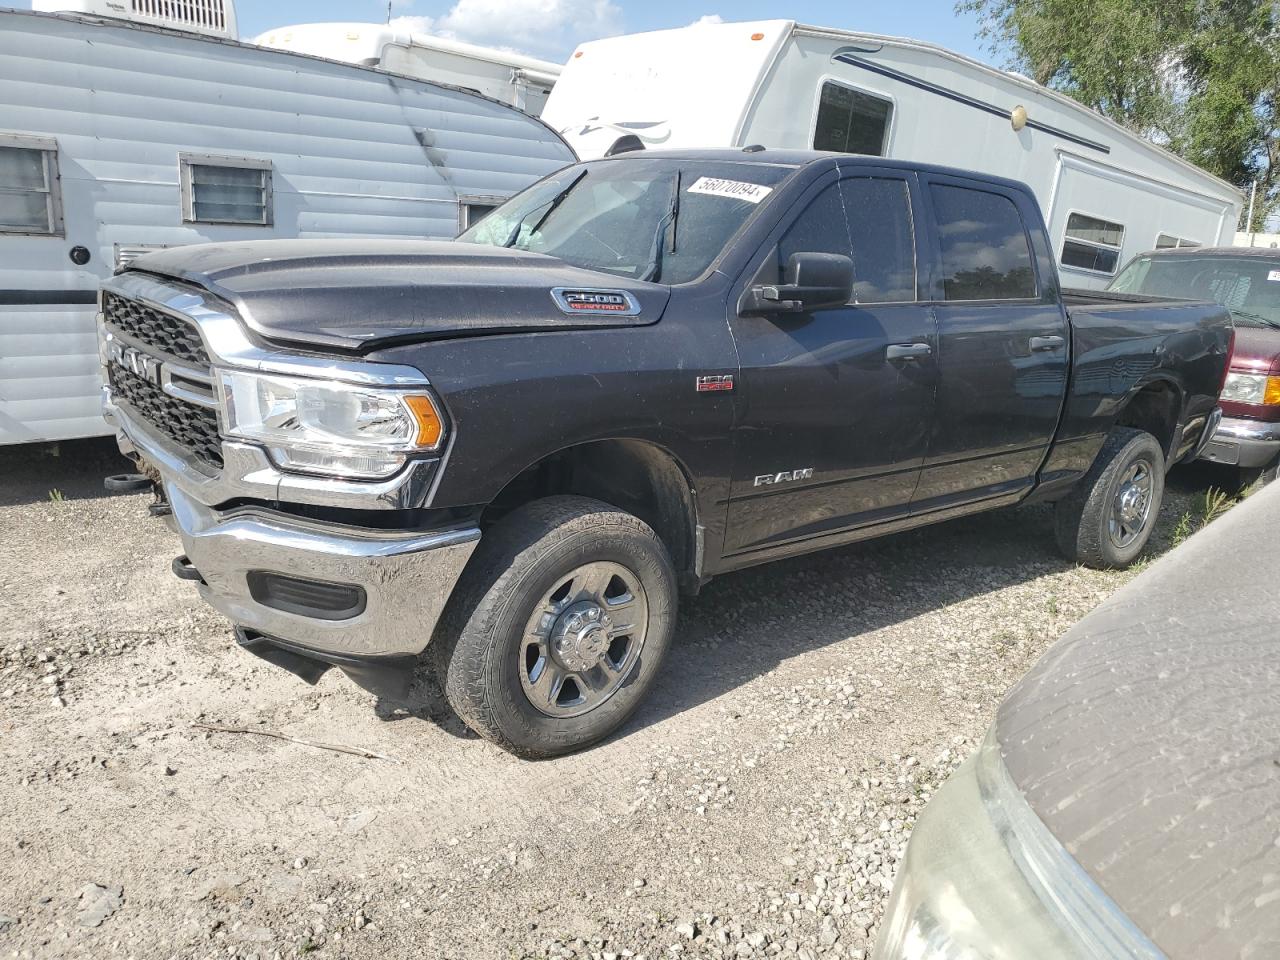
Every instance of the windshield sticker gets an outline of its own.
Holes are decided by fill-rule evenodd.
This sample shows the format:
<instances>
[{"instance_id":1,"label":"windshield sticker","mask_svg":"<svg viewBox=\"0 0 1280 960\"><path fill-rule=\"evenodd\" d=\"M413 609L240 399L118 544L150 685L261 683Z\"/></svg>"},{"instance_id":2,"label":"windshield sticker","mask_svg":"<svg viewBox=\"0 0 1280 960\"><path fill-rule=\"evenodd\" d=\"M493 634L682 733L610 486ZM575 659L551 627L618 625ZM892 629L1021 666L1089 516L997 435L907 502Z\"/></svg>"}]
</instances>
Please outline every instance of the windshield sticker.
<instances>
[{"instance_id":1,"label":"windshield sticker","mask_svg":"<svg viewBox=\"0 0 1280 960\"><path fill-rule=\"evenodd\" d=\"M770 187L751 183L711 177L701 177L687 189L687 193L710 195L742 200L759 205L774 189Z\"/></svg>"},{"instance_id":2,"label":"windshield sticker","mask_svg":"<svg viewBox=\"0 0 1280 960\"><path fill-rule=\"evenodd\" d=\"M1275 282L1280 282L1280 270L1273 270L1268 273L1268 281Z\"/></svg>"}]
</instances>

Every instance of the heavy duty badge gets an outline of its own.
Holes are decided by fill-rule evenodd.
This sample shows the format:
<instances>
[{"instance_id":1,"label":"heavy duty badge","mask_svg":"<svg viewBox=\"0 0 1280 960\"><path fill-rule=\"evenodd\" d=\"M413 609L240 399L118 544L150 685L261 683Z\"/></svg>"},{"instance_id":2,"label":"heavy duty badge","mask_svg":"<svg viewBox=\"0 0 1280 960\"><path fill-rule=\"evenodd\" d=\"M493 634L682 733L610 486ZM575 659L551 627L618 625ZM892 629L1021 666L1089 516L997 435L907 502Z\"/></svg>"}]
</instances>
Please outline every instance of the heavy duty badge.
<instances>
[{"instance_id":1,"label":"heavy duty badge","mask_svg":"<svg viewBox=\"0 0 1280 960\"><path fill-rule=\"evenodd\" d=\"M640 311L639 304L628 292L619 290L554 288L552 292L553 298L562 311L568 314L607 315L636 316Z\"/></svg>"}]
</instances>

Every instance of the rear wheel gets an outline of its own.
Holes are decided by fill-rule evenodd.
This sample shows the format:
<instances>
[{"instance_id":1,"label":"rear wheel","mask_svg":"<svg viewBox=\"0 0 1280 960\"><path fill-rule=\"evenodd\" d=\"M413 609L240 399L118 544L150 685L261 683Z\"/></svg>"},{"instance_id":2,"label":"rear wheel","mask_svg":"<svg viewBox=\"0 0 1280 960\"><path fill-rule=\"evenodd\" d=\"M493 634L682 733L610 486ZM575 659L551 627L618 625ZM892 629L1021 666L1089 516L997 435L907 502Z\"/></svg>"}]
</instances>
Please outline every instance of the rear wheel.
<instances>
[{"instance_id":1,"label":"rear wheel","mask_svg":"<svg viewBox=\"0 0 1280 960\"><path fill-rule=\"evenodd\" d=\"M1121 569L1130 565L1143 551L1155 526L1164 492L1164 453L1158 441L1150 434L1134 428L1119 427L1112 430L1091 468L1071 496L1055 504L1055 534L1060 548L1068 558L1097 569Z\"/></svg>"},{"instance_id":2,"label":"rear wheel","mask_svg":"<svg viewBox=\"0 0 1280 960\"><path fill-rule=\"evenodd\" d=\"M470 567L458 601L435 644L437 664L450 703L471 729L519 756L549 757L586 746L610 734L630 716L653 684L674 630L677 599L676 577L666 550L652 530L638 518L597 501L576 497L553 497L524 506L488 531Z\"/></svg>"}]
</instances>

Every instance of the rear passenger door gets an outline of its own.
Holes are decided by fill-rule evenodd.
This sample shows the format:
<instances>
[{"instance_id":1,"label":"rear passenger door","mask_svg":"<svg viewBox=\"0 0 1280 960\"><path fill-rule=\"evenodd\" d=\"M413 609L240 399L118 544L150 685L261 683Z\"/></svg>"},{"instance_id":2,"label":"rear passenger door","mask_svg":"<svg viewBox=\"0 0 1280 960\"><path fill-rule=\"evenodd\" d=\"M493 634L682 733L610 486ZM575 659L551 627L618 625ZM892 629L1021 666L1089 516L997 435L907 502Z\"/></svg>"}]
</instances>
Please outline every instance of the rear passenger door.
<instances>
[{"instance_id":1,"label":"rear passenger door","mask_svg":"<svg viewBox=\"0 0 1280 960\"><path fill-rule=\"evenodd\" d=\"M1032 486L1055 432L1066 390L1069 356L1067 322L1040 217L1029 194L963 178L930 175L922 177L940 268L933 295L939 342L937 354L938 399L919 485L911 508L917 514L982 500L1017 495Z\"/></svg>"},{"instance_id":2,"label":"rear passenger door","mask_svg":"<svg viewBox=\"0 0 1280 960\"><path fill-rule=\"evenodd\" d=\"M914 215L918 190L914 178L895 171L859 166L857 174L832 177L804 199L788 222L783 222L741 282L777 283L783 266L792 253L835 253L853 258L855 273L854 302L836 310L731 318L731 329L739 352L744 406L734 433L735 460L725 554L749 554L907 515L924 455L934 395L933 367L934 327L929 305L919 303Z\"/></svg>"}]
</instances>

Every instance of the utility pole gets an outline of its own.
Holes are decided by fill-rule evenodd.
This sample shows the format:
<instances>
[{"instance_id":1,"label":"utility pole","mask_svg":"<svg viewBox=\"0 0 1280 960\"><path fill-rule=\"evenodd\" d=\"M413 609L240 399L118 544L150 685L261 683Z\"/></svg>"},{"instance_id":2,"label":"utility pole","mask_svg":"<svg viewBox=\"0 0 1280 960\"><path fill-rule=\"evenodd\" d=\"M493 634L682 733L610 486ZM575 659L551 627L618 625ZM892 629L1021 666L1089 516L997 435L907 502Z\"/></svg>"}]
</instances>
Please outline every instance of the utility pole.
<instances>
[{"instance_id":1,"label":"utility pole","mask_svg":"<svg viewBox=\"0 0 1280 960\"><path fill-rule=\"evenodd\" d=\"M1246 226L1246 230L1250 235L1250 246L1253 246L1253 236L1254 232L1253 223L1256 195L1257 182L1255 178L1252 184Z\"/></svg>"},{"instance_id":2,"label":"utility pole","mask_svg":"<svg viewBox=\"0 0 1280 960\"><path fill-rule=\"evenodd\" d=\"M387 24L389 25L392 18L392 10L393 4L392 0L389 0L387 7Z\"/></svg>"}]
</instances>

